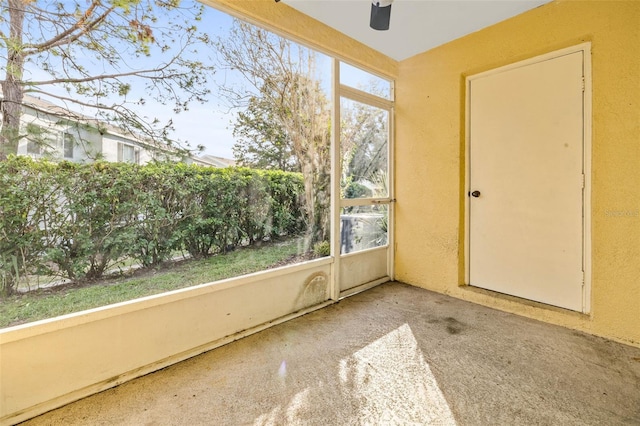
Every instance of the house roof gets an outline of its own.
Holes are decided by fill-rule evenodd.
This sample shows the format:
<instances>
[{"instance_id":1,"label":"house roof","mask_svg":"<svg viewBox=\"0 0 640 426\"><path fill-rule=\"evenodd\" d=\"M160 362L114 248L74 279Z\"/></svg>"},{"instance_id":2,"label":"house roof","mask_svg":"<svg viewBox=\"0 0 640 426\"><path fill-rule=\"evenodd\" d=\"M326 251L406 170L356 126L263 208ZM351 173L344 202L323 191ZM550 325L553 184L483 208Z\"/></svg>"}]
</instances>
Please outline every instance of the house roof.
<instances>
[{"instance_id":1,"label":"house roof","mask_svg":"<svg viewBox=\"0 0 640 426\"><path fill-rule=\"evenodd\" d=\"M177 149L169 145L157 142L146 136L142 135L137 135L127 130L104 121L56 104L50 101L37 97L25 95L23 99L23 106L29 108L67 120L83 124L97 128L99 127L102 134L106 133L115 136L134 141L139 144L159 150L172 152ZM0 98L2 98L2 93L0 90Z\"/></svg>"},{"instance_id":2,"label":"house roof","mask_svg":"<svg viewBox=\"0 0 640 426\"><path fill-rule=\"evenodd\" d=\"M220 168L235 166L237 164L234 160L216 156L210 155L204 155L193 158L194 162L204 163L204 165L207 165Z\"/></svg>"},{"instance_id":3,"label":"house roof","mask_svg":"<svg viewBox=\"0 0 640 426\"><path fill-rule=\"evenodd\" d=\"M29 108L64 119L73 121L94 127L100 126L102 133L106 133L134 141L139 144L165 151L175 152L177 148L154 141L147 137L139 136L117 126L112 125L102 120L74 111L38 97L29 96L25 96L23 100L23 106ZM192 161L198 164L220 168L235 166L235 160L212 155L203 155L198 157L195 156L191 157ZM0 98L2 98L2 93L0 90Z\"/></svg>"}]
</instances>

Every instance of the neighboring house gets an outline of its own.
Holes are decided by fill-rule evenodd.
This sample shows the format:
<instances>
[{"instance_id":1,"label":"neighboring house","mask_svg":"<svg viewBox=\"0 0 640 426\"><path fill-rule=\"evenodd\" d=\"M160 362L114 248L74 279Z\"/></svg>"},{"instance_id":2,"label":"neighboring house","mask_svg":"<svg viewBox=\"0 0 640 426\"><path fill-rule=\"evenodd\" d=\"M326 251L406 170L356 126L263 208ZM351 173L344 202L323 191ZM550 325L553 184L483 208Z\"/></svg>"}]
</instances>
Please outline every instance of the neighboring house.
<instances>
[{"instance_id":1,"label":"neighboring house","mask_svg":"<svg viewBox=\"0 0 640 426\"><path fill-rule=\"evenodd\" d=\"M97 129L97 122L92 125L87 118L76 114L74 118L65 118L71 115L70 111L38 98L25 96L21 120L20 135L27 135L20 140L18 147L18 155L26 155L36 158L48 157L54 159L62 159L77 162L92 161L100 157L102 149L102 136Z\"/></svg>"},{"instance_id":2,"label":"neighboring house","mask_svg":"<svg viewBox=\"0 0 640 426\"><path fill-rule=\"evenodd\" d=\"M210 155L203 155L199 157L194 157L191 159L193 163L205 166L209 166L219 168L231 167L236 165L234 160L216 156Z\"/></svg>"},{"instance_id":3,"label":"neighboring house","mask_svg":"<svg viewBox=\"0 0 640 426\"><path fill-rule=\"evenodd\" d=\"M26 136L19 141L18 155L26 155L36 158L49 158L55 160L64 160L81 163L102 160L113 162L128 162L138 164L144 164L153 160L167 160L192 162L215 167L225 167L230 160L221 159L217 163L195 157L185 159L183 154L171 146L161 144L142 137L137 137L129 132L94 118L67 109L40 98L25 96L23 106L20 132Z\"/></svg>"}]
</instances>

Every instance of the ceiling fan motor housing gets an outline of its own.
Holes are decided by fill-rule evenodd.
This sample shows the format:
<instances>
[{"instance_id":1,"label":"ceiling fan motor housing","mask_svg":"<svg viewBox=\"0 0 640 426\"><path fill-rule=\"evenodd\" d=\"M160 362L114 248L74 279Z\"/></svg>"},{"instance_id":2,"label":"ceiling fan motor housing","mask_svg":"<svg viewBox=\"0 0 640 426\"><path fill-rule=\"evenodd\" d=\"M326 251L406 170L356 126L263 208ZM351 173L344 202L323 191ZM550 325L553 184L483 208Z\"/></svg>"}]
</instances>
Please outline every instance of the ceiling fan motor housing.
<instances>
[{"instance_id":1,"label":"ceiling fan motor housing","mask_svg":"<svg viewBox=\"0 0 640 426\"><path fill-rule=\"evenodd\" d=\"M388 30L389 28L390 20L391 4L393 0L372 0L371 10L370 27L376 30Z\"/></svg>"}]
</instances>

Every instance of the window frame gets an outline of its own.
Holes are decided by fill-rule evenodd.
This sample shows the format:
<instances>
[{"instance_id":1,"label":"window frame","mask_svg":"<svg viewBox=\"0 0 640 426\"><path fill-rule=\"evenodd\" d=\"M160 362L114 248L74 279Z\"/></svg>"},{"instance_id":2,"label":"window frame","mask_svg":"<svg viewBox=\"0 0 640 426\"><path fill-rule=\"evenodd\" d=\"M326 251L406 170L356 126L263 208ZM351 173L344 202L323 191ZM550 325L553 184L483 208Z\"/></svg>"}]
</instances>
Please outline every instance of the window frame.
<instances>
[{"instance_id":1,"label":"window frame","mask_svg":"<svg viewBox=\"0 0 640 426\"><path fill-rule=\"evenodd\" d=\"M76 140L75 136L71 133L67 131L68 132L63 132L61 145L62 151L62 158L66 160L71 160L75 158L75 152ZM68 155L68 148L70 148L70 155ZM67 147L68 142L70 145L70 147Z\"/></svg>"},{"instance_id":2,"label":"window frame","mask_svg":"<svg viewBox=\"0 0 640 426\"><path fill-rule=\"evenodd\" d=\"M139 164L140 160L140 151L135 145L123 142L118 142L117 155L117 161L122 162L134 164ZM131 158L125 158L125 148L130 149Z\"/></svg>"}]
</instances>

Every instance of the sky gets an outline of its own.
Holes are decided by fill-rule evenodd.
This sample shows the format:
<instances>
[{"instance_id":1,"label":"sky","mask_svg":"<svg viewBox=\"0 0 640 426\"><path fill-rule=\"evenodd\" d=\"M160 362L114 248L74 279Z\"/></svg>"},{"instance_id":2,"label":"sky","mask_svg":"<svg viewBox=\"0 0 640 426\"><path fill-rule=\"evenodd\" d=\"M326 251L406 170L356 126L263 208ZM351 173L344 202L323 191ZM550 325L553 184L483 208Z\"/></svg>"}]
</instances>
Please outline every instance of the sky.
<instances>
[{"instance_id":1,"label":"sky","mask_svg":"<svg viewBox=\"0 0 640 426\"><path fill-rule=\"evenodd\" d=\"M232 148L234 143L232 131L236 112L229 109L217 96L218 84L228 80L239 78L228 71L218 69L210 86L211 94L207 103L203 104L192 102L189 106L189 110L175 115L172 108L157 103L149 102L145 105L145 113L158 118L164 122L172 118L176 130L170 137L183 141L187 141L192 148L202 145L206 148L200 155L212 155L225 158L233 158ZM214 36L226 34L231 27L233 17L207 6L202 22L198 24L199 28L206 28L209 35Z\"/></svg>"},{"instance_id":2,"label":"sky","mask_svg":"<svg viewBox=\"0 0 640 426\"><path fill-rule=\"evenodd\" d=\"M242 84L242 78L239 73L223 69L218 67L210 87L212 92L206 104L190 103L189 110L175 115L171 108L158 104L147 103L144 110L163 121L172 118L176 129L173 135L176 139L187 141L192 148L202 144L205 148L201 155L207 154L227 158L233 158L232 148L234 144L233 127L237 110L230 110L223 100L218 99L218 86L224 84ZM198 29L205 30L211 37L224 36L229 32L233 22L233 17L212 7L206 7L203 19L198 25ZM318 53L316 60L321 73L330 76L331 72L330 57ZM332 80L328 77L322 81L323 88L329 93ZM194 0L188 0L183 3L186 3Z\"/></svg>"},{"instance_id":3,"label":"sky","mask_svg":"<svg viewBox=\"0 0 640 426\"><path fill-rule=\"evenodd\" d=\"M202 144L205 148L201 155L212 155L225 158L233 158L232 148L234 143L233 132L233 127L236 111L231 110L217 97L218 85L226 81L239 79L232 72L218 68L210 88L212 92L207 103L201 104L196 102L190 103L189 110L175 115L171 109L161 105L149 106L157 109L154 115L161 119L172 118L176 129L175 138L189 142L192 148ZM207 28L208 35L215 36L226 34L229 30L233 21L232 17L211 7L206 7L202 23L198 24L201 29Z\"/></svg>"}]
</instances>

